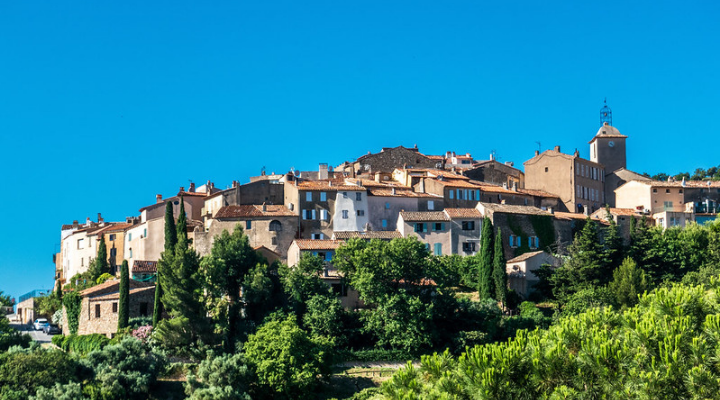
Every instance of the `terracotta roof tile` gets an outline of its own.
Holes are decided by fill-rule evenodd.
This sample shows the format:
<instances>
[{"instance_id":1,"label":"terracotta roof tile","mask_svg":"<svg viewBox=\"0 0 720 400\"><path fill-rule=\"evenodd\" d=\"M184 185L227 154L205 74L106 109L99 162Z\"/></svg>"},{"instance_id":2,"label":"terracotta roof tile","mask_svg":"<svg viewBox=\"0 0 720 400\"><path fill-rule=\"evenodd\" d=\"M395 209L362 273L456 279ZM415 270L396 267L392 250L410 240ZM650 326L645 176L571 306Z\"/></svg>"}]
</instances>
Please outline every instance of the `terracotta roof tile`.
<instances>
[{"instance_id":1,"label":"terracotta roof tile","mask_svg":"<svg viewBox=\"0 0 720 400\"><path fill-rule=\"evenodd\" d=\"M215 216L216 219L246 218L259 217L269 217L292 216L296 215L285 206L283 205L234 205L222 207ZM265 211L263 211L263 207L265 207Z\"/></svg>"},{"instance_id":2,"label":"terracotta roof tile","mask_svg":"<svg viewBox=\"0 0 720 400\"><path fill-rule=\"evenodd\" d=\"M507 261L507 263L514 263L521 262L540 254L544 252L542 251L537 251L533 252L528 252L520 255Z\"/></svg>"},{"instance_id":3,"label":"terracotta roof tile","mask_svg":"<svg viewBox=\"0 0 720 400\"><path fill-rule=\"evenodd\" d=\"M301 239L295 239L294 242L300 250L324 250L337 249L341 245L346 242L342 240L323 240Z\"/></svg>"},{"instance_id":4,"label":"terracotta roof tile","mask_svg":"<svg viewBox=\"0 0 720 400\"><path fill-rule=\"evenodd\" d=\"M480 211L475 208L445 208L444 212L445 211L450 218L479 218L477 219L484 218Z\"/></svg>"},{"instance_id":5,"label":"terracotta roof tile","mask_svg":"<svg viewBox=\"0 0 720 400\"><path fill-rule=\"evenodd\" d=\"M336 180L310 181L302 181L298 182L297 187L299 190L308 191L365 191L368 189L362 186L352 185L347 185L343 179L338 179Z\"/></svg>"},{"instance_id":6,"label":"terracotta roof tile","mask_svg":"<svg viewBox=\"0 0 720 400\"><path fill-rule=\"evenodd\" d=\"M400 216L402 217L404 222L418 222L441 221L450 221L450 217L446 213L442 211L429 211L427 212L400 212Z\"/></svg>"},{"instance_id":7,"label":"terracotta roof tile","mask_svg":"<svg viewBox=\"0 0 720 400\"><path fill-rule=\"evenodd\" d=\"M121 282L117 279L113 279L107 281L103 283L84 290L80 292L80 295L84 297L87 296L95 296L113 292L118 290L119 284ZM151 283L139 282L131 279L129 282L131 288L154 286L155 285Z\"/></svg>"},{"instance_id":8,"label":"terracotta roof tile","mask_svg":"<svg viewBox=\"0 0 720 400\"><path fill-rule=\"evenodd\" d=\"M119 290L111 293L105 294L103 295L93 296L93 301L106 300L110 300L119 299ZM133 295L145 292L154 292L155 288L154 283L152 286L131 288L129 291L129 295Z\"/></svg>"},{"instance_id":9,"label":"terracotta roof tile","mask_svg":"<svg viewBox=\"0 0 720 400\"><path fill-rule=\"evenodd\" d=\"M554 198L559 198L559 196L545 191L534 189L518 189L518 192L525 194L526 194L537 197Z\"/></svg>"},{"instance_id":10,"label":"terracotta roof tile","mask_svg":"<svg viewBox=\"0 0 720 400\"><path fill-rule=\"evenodd\" d=\"M424 198L442 198L442 196L428 193L423 193L415 192L411 190L395 190L394 195L391 188L385 188L381 189L369 189L369 193L374 196L383 197L401 197Z\"/></svg>"},{"instance_id":11,"label":"terracotta roof tile","mask_svg":"<svg viewBox=\"0 0 720 400\"><path fill-rule=\"evenodd\" d=\"M368 239L366 240L376 239L380 239L384 240L391 239L400 238L403 236L397 231L368 231L364 232L350 231L343 231L339 232L334 232L334 238L336 239L345 240L353 238Z\"/></svg>"},{"instance_id":12,"label":"terracotta roof tile","mask_svg":"<svg viewBox=\"0 0 720 400\"><path fill-rule=\"evenodd\" d=\"M134 273L157 273L157 267L158 261L152 261L134 260L131 272Z\"/></svg>"}]
</instances>

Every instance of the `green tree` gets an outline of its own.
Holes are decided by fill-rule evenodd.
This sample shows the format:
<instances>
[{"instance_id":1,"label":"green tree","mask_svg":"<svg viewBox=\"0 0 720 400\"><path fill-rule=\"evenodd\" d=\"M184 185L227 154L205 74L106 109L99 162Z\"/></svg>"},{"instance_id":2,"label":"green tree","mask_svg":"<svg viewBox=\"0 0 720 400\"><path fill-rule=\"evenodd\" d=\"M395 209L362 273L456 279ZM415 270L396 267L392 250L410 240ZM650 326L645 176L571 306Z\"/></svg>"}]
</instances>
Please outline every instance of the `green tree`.
<instances>
[{"instance_id":1,"label":"green tree","mask_svg":"<svg viewBox=\"0 0 720 400\"><path fill-rule=\"evenodd\" d=\"M386 295L373 311L362 314L365 324L363 329L376 337L378 346L399 350L403 350L417 355L422 350L430 349L437 340L437 331L436 326L433 322L434 312L432 303L428 304L416 296L409 295L405 290L401 289L397 294Z\"/></svg>"},{"instance_id":2,"label":"green tree","mask_svg":"<svg viewBox=\"0 0 720 400\"><path fill-rule=\"evenodd\" d=\"M307 311L303 317L303 325L314 336L323 336L335 340L337 345L337 341L342 341L343 326L342 322L344 311L339 299L329 296L316 294L309 299L306 304Z\"/></svg>"},{"instance_id":3,"label":"green tree","mask_svg":"<svg viewBox=\"0 0 720 400\"><path fill-rule=\"evenodd\" d=\"M105 273L110 273L109 265L107 259L107 250L105 242L102 236L98 236L97 243L98 250L97 253L97 257L93 259L89 268L90 276L93 281Z\"/></svg>"},{"instance_id":4,"label":"green tree","mask_svg":"<svg viewBox=\"0 0 720 400\"><path fill-rule=\"evenodd\" d=\"M605 279L604 274L606 273L602 259L603 247L598 241L598 235L597 224L588 218L582 230L576 234L573 243L568 247L569 257L561 268L557 269L552 276L553 290L555 297L562 301L572 294L586 288L600 285Z\"/></svg>"},{"instance_id":5,"label":"green tree","mask_svg":"<svg viewBox=\"0 0 720 400\"><path fill-rule=\"evenodd\" d=\"M619 232L619 229L617 224L610 212L609 206L606 206L606 221L608 222L608 226L604 229L603 252L603 269L606 271L611 271L616 269L620 265L624 253L623 240ZM601 279L601 283L605 283L609 282L610 278L609 274L600 274L605 279Z\"/></svg>"},{"instance_id":6,"label":"green tree","mask_svg":"<svg viewBox=\"0 0 720 400\"><path fill-rule=\"evenodd\" d=\"M610 282L608 288L614 295L618 305L629 307L637 304L638 299L638 295L642 294L647 288L646 276L643 270L637 267L636 263L632 259L628 257L623 262L613 273L613 281Z\"/></svg>"},{"instance_id":7,"label":"green tree","mask_svg":"<svg viewBox=\"0 0 720 400\"><path fill-rule=\"evenodd\" d=\"M489 217L485 217L482 222L481 239L481 247L479 256L480 260L479 265L479 294L481 299L492 298L495 293L494 281L492 276L493 266L493 228Z\"/></svg>"},{"instance_id":8,"label":"green tree","mask_svg":"<svg viewBox=\"0 0 720 400\"><path fill-rule=\"evenodd\" d=\"M291 305L300 321L306 312L306 305L310 298L316 295L332 296L330 288L320 277L324 269L324 260L317 256L305 253L301 257L300 261L293 267L282 266L279 271L282 283Z\"/></svg>"},{"instance_id":9,"label":"green tree","mask_svg":"<svg viewBox=\"0 0 720 400\"><path fill-rule=\"evenodd\" d=\"M242 353L230 354L210 355L198 365L197 374L188 374L184 390L191 400L250 400L249 391L254 379L252 372L247 366Z\"/></svg>"},{"instance_id":10,"label":"green tree","mask_svg":"<svg viewBox=\"0 0 720 400\"><path fill-rule=\"evenodd\" d=\"M174 249L177 242L177 235L173 210L173 206L172 202L167 202L164 223L165 236L164 239L164 250L158 263L156 279L156 285L152 324L155 328L162 317L163 309L162 299L163 289L162 275L164 270L168 269L169 261L172 257L174 253Z\"/></svg>"},{"instance_id":11,"label":"green tree","mask_svg":"<svg viewBox=\"0 0 720 400\"><path fill-rule=\"evenodd\" d=\"M295 316L289 316L283 320L272 320L260 326L255 334L249 336L244 348L247 361L254 367L259 385L273 398L294 399L314 398L312 393L319 383L319 378L330 374L330 363L331 359L326 343L320 340L310 338L297 324Z\"/></svg>"},{"instance_id":12,"label":"green tree","mask_svg":"<svg viewBox=\"0 0 720 400\"><path fill-rule=\"evenodd\" d=\"M201 264L205 279L205 291L216 332L222 332L226 352L233 352L240 330L241 315L243 306L240 297L241 289L246 283L246 279L251 270L255 267L259 260L257 252L250 246L248 237L244 233L242 228L238 223L231 235L226 229L219 235L215 237L210 254L204 258Z\"/></svg>"},{"instance_id":13,"label":"green tree","mask_svg":"<svg viewBox=\"0 0 720 400\"><path fill-rule=\"evenodd\" d=\"M123 260L121 266L121 273L119 287L118 321L118 332L128 326L129 318L129 269L127 260Z\"/></svg>"},{"instance_id":14,"label":"green tree","mask_svg":"<svg viewBox=\"0 0 720 400\"><path fill-rule=\"evenodd\" d=\"M79 320L81 307L81 303L82 299L78 291L72 291L65 294L62 301L65 311L69 332L72 334L77 334L79 324Z\"/></svg>"},{"instance_id":15,"label":"green tree","mask_svg":"<svg viewBox=\"0 0 720 400\"><path fill-rule=\"evenodd\" d=\"M505 306L507 299L508 287L507 289L508 279L506 269L506 260L505 260L502 242L502 232L499 227L495 238L494 249L493 272L493 278L495 290L495 299L502 303L503 307Z\"/></svg>"}]
</instances>

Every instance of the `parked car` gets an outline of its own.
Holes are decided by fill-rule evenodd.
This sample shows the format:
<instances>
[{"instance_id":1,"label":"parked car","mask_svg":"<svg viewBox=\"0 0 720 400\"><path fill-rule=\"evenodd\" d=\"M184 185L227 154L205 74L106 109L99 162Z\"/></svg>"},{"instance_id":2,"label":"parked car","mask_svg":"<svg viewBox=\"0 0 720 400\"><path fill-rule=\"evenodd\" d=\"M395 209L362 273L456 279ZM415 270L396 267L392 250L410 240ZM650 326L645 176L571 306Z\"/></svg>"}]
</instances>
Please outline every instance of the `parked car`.
<instances>
[{"instance_id":1,"label":"parked car","mask_svg":"<svg viewBox=\"0 0 720 400\"><path fill-rule=\"evenodd\" d=\"M62 332L61 331L60 327L56 324L47 324L43 329L43 333L50 335L59 334Z\"/></svg>"},{"instance_id":2,"label":"parked car","mask_svg":"<svg viewBox=\"0 0 720 400\"><path fill-rule=\"evenodd\" d=\"M48 320L45 318L39 318L34 321L33 326L34 330L38 331L43 329L47 324L48 326Z\"/></svg>"}]
</instances>

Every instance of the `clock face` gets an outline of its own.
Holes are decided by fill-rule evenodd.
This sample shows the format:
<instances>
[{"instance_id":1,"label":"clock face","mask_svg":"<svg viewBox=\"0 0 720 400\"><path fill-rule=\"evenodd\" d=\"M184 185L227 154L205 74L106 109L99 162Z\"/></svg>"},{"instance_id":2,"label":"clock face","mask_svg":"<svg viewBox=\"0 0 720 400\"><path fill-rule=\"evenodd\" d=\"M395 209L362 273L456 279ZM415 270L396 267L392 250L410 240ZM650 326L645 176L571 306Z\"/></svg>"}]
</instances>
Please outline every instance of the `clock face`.
<instances>
[{"instance_id":1,"label":"clock face","mask_svg":"<svg viewBox=\"0 0 720 400\"><path fill-rule=\"evenodd\" d=\"M615 144L614 141L610 141L608 144L610 147L614 147Z\"/></svg>"}]
</instances>

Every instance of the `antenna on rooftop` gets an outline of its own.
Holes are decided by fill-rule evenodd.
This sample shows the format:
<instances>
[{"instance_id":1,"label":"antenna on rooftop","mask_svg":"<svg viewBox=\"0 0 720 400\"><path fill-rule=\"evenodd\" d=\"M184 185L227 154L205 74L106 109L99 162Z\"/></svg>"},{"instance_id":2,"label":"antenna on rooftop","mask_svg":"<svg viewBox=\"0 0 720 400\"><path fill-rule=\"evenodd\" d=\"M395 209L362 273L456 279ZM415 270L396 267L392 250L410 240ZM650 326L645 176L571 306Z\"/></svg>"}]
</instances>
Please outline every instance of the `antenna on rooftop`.
<instances>
[{"instance_id":1,"label":"antenna on rooftop","mask_svg":"<svg viewBox=\"0 0 720 400\"><path fill-rule=\"evenodd\" d=\"M534 142L538 145L538 151L541 151L541 142L539 141Z\"/></svg>"},{"instance_id":2,"label":"antenna on rooftop","mask_svg":"<svg viewBox=\"0 0 720 400\"><path fill-rule=\"evenodd\" d=\"M266 174L266 168L264 165L261 169L261 176L265 176Z\"/></svg>"}]
</instances>

